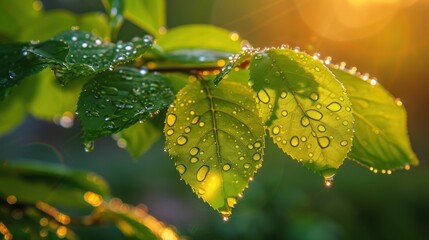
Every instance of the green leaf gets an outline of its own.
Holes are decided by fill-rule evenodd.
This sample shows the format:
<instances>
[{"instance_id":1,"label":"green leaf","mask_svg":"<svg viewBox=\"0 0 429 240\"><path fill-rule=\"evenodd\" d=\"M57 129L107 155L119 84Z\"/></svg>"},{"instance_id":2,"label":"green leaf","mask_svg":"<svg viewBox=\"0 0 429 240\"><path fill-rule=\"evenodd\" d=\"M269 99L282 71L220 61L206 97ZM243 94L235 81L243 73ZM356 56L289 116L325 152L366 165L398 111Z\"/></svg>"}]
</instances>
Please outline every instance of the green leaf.
<instances>
[{"instance_id":1,"label":"green leaf","mask_svg":"<svg viewBox=\"0 0 429 240\"><path fill-rule=\"evenodd\" d=\"M126 141L126 147L132 156L132 157L137 158L147 151L156 140L158 140L161 135L161 130L156 128L150 121L147 121L142 124L138 123L131 126L123 130L118 135Z\"/></svg>"},{"instance_id":2,"label":"green leaf","mask_svg":"<svg viewBox=\"0 0 429 240\"><path fill-rule=\"evenodd\" d=\"M12 44L0 45L0 56L2 57L3 63L0 67L0 100L4 99L10 92L12 88L19 84L21 80L29 75L39 72L48 66L55 64L59 66L64 64L65 57L67 53L68 49L66 44L58 41L47 41L42 43L32 44L33 43L25 44Z\"/></svg>"},{"instance_id":3,"label":"green leaf","mask_svg":"<svg viewBox=\"0 0 429 240\"><path fill-rule=\"evenodd\" d=\"M2 209L0 212L0 230L1 228L0 235L5 237L1 239L59 239L71 240L78 239L71 229L57 221L50 215L33 206L26 206L3 203L0 199L0 204L2 204ZM60 217L59 220L63 221L69 221L69 217L54 209L55 215Z\"/></svg>"},{"instance_id":4,"label":"green leaf","mask_svg":"<svg viewBox=\"0 0 429 240\"><path fill-rule=\"evenodd\" d=\"M65 113L71 116L76 110L77 101L84 83L83 81L76 81L66 86L61 86L56 80L50 69L46 69L37 75L34 75L39 79L33 79L38 81L35 89L33 89L34 97L28 103L28 110L34 117L45 120L50 121L60 117Z\"/></svg>"},{"instance_id":5,"label":"green leaf","mask_svg":"<svg viewBox=\"0 0 429 240\"><path fill-rule=\"evenodd\" d=\"M16 197L18 203L29 203L34 204L40 201L53 205L67 207L88 209L94 202L88 201L85 196L89 193L103 197L109 196L109 191L104 180L95 174L86 172L69 169L63 166L51 165L33 162L9 163L0 163L0 196L5 197L12 195Z\"/></svg>"},{"instance_id":6,"label":"green leaf","mask_svg":"<svg viewBox=\"0 0 429 240\"><path fill-rule=\"evenodd\" d=\"M135 240L144 239L152 239L154 240L159 239L145 224L149 223L153 225L156 220L152 217L151 222L145 221L145 217L148 217L147 213L143 210L136 207L129 206L123 203L118 199L110 201L107 209L100 211L101 218L107 220L114 221L119 230L129 239L137 239Z\"/></svg>"},{"instance_id":7,"label":"green leaf","mask_svg":"<svg viewBox=\"0 0 429 240\"><path fill-rule=\"evenodd\" d=\"M99 75L92 79L85 85L79 98L77 111L83 128L85 142L91 141L99 137L115 133L151 116L167 106L173 101L174 96L166 80L162 75L151 73L141 72L137 69L129 68L123 68L113 71L107 71Z\"/></svg>"},{"instance_id":8,"label":"green leaf","mask_svg":"<svg viewBox=\"0 0 429 240\"><path fill-rule=\"evenodd\" d=\"M319 61L304 53L286 49L269 49L256 53L252 58L250 68L250 83L256 92L260 114L268 127L269 133L276 145L293 158L301 162L310 169L322 175L327 179L331 178L343 162L351 147L354 121L350 108L351 104L342 85L329 70Z\"/></svg>"},{"instance_id":9,"label":"green leaf","mask_svg":"<svg viewBox=\"0 0 429 240\"><path fill-rule=\"evenodd\" d=\"M186 25L170 29L169 29L165 35L161 35L157 41L157 44L161 46L166 52L177 50L198 49L214 50L232 53L236 53L242 50L240 39L226 30L221 28L210 25L200 25Z\"/></svg>"},{"instance_id":10,"label":"green leaf","mask_svg":"<svg viewBox=\"0 0 429 240\"><path fill-rule=\"evenodd\" d=\"M178 49L180 50L175 50L165 53L164 57L168 60L175 62L182 63L189 63L194 65L204 63L206 64L211 63L217 63L217 61L223 59L227 59L231 54L230 52L202 49Z\"/></svg>"},{"instance_id":11,"label":"green leaf","mask_svg":"<svg viewBox=\"0 0 429 240\"><path fill-rule=\"evenodd\" d=\"M137 58L151 46L152 42L152 38L146 35L143 39L139 38L135 38L130 42L107 43L103 42L100 38L90 33L76 30L68 30L54 37L53 39L63 41L69 44L70 51L66 58L67 66L54 66L53 69L58 80L63 84L65 84L72 80L84 77L89 77L119 65L133 60Z\"/></svg>"},{"instance_id":12,"label":"green leaf","mask_svg":"<svg viewBox=\"0 0 429 240\"><path fill-rule=\"evenodd\" d=\"M236 68L241 66L242 65L247 65L249 60L254 53L254 50L251 48L240 52L229 58L229 60L217 75L214 80L214 83L217 84L224 78L232 71Z\"/></svg>"},{"instance_id":13,"label":"green leaf","mask_svg":"<svg viewBox=\"0 0 429 240\"><path fill-rule=\"evenodd\" d=\"M227 218L230 214L236 202L263 161L264 137L264 128L258 115L255 101L251 90L245 85L230 81L224 81L216 88L211 81L197 80L190 83L177 94L174 105L169 108L166 119L164 131L166 136L166 149L173 160L180 175L192 188L197 195Z\"/></svg>"},{"instance_id":14,"label":"green leaf","mask_svg":"<svg viewBox=\"0 0 429 240\"><path fill-rule=\"evenodd\" d=\"M374 80L364 80L358 76L339 69L331 68L331 70L335 75L345 86L353 107L353 113L355 120L354 128L355 132L352 149L348 156L350 158L361 164L370 168L376 172L380 171L384 173L389 170L402 169L402 168L409 169L410 165L418 165L418 160L411 147L407 132L406 113L401 101L395 98L379 84Z\"/></svg>"},{"instance_id":15,"label":"green leaf","mask_svg":"<svg viewBox=\"0 0 429 240\"><path fill-rule=\"evenodd\" d=\"M151 0L126 0L125 5L125 18L139 27L146 31L150 34L154 36L158 37L160 33L160 29L166 25L165 23L166 19L165 14L165 0L159 0L155 1Z\"/></svg>"},{"instance_id":16,"label":"green leaf","mask_svg":"<svg viewBox=\"0 0 429 240\"><path fill-rule=\"evenodd\" d=\"M4 35L11 39L15 40L20 34L23 28L27 27L32 20L39 16L40 12L33 7L38 7L38 2L34 2L33 0L22 0L18 1L0 1L0 22L5 23L0 25L0 35Z\"/></svg>"},{"instance_id":17,"label":"green leaf","mask_svg":"<svg viewBox=\"0 0 429 240\"><path fill-rule=\"evenodd\" d=\"M18 40L28 42L26 41L37 40L42 41L49 40L53 36L65 30L77 25L76 15L68 11L62 10L51 10L46 12L45 12L37 17L32 19L30 24L24 27L21 32Z\"/></svg>"},{"instance_id":18,"label":"green leaf","mask_svg":"<svg viewBox=\"0 0 429 240\"><path fill-rule=\"evenodd\" d=\"M110 31L108 25L106 16L101 13L89 13L78 15L66 10L51 10L45 12L32 20L32 24L22 28L18 39L25 42L36 39L42 41L48 40L53 36L64 31L64 29L77 28L83 31L87 31L102 37L105 38L110 36Z\"/></svg>"},{"instance_id":19,"label":"green leaf","mask_svg":"<svg viewBox=\"0 0 429 240\"><path fill-rule=\"evenodd\" d=\"M20 125L24 119L26 115L26 111L29 103L33 101L37 86L36 78L37 74L32 76L28 77L28 79L14 89L14 94L8 97L4 101L0 101L0 107L1 111L0 118L0 135L7 133L11 131L16 127Z\"/></svg>"},{"instance_id":20,"label":"green leaf","mask_svg":"<svg viewBox=\"0 0 429 240\"><path fill-rule=\"evenodd\" d=\"M104 5L108 5L108 11L111 34L111 39L114 40L117 38L117 35L124 21L123 13L124 11L124 0L109 0L103 2L109 3Z\"/></svg>"}]
</instances>

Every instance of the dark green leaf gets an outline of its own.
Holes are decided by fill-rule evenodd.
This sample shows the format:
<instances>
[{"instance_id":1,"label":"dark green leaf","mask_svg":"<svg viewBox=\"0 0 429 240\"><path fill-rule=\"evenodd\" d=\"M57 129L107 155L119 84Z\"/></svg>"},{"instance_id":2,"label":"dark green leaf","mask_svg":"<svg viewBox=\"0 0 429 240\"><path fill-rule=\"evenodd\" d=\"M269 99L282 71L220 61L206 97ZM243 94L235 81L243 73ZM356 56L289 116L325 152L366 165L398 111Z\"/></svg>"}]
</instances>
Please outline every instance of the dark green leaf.
<instances>
[{"instance_id":1,"label":"dark green leaf","mask_svg":"<svg viewBox=\"0 0 429 240\"><path fill-rule=\"evenodd\" d=\"M0 45L0 55L4 63L0 67L0 100L1 100L8 95L13 87L20 83L21 80L27 76L38 72L50 65L55 64L59 66L63 66L68 49L66 44L58 41L48 41L40 43L32 44L33 43L25 44L12 44Z\"/></svg>"},{"instance_id":2,"label":"dark green leaf","mask_svg":"<svg viewBox=\"0 0 429 240\"><path fill-rule=\"evenodd\" d=\"M126 142L126 148L134 158L138 158L140 156L149 149L152 144L157 140L158 140L161 135L161 130L155 127L150 121L147 121L142 124L138 123L121 131L119 134L121 138L123 138Z\"/></svg>"},{"instance_id":3,"label":"dark green leaf","mask_svg":"<svg viewBox=\"0 0 429 240\"><path fill-rule=\"evenodd\" d=\"M234 206L256 171L261 167L264 151L264 128L259 117L252 91L248 87L237 82L224 81L216 88L211 81L197 80L190 83L178 92L174 105L170 107L166 118L164 131L166 136L166 148L169 154L176 164L176 168L186 183L190 185L195 193L225 217L229 217Z\"/></svg>"},{"instance_id":4,"label":"dark green leaf","mask_svg":"<svg viewBox=\"0 0 429 240\"><path fill-rule=\"evenodd\" d=\"M314 171L329 179L335 174L336 170L340 167L351 148L354 120L350 108L351 104L342 85L329 70L319 61L304 53L286 49L268 49L254 54L251 61L250 70L250 83L256 94L261 115L267 126L271 137L278 147L295 159Z\"/></svg>"},{"instance_id":5,"label":"dark green leaf","mask_svg":"<svg viewBox=\"0 0 429 240\"><path fill-rule=\"evenodd\" d=\"M138 57L150 47L152 43L152 39L150 36L146 36L142 39L137 37L130 42L107 43L98 37L90 33L74 30L68 30L54 37L53 39L63 41L69 44L70 51L66 58L67 66L55 66L53 69L58 80L63 84L65 84L72 80L84 77L88 77L112 68L116 66L133 60Z\"/></svg>"},{"instance_id":6,"label":"dark green leaf","mask_svg":"<svg viewBox=\"0 0 429 240\"><path fill-rule=\"evenodd\" d=\"M77 238L73 231L66 226L58 222L50 215L33 206L29 206L17 204L9 204L0 200L0 204L1 208L0 213L0 235L5 237L1 239L12 239L5 236L8 235L14 239L33 239L37 240L46 239L54 239L52 240L60 239L73 240ZM66 215L62 215L60 220L64 221L69 221ZM56 210L55 213L62 214Z\"/></svg>"},{"instance_id":7,"label":"dark green leaf","mask_svg":"<svg viewBox=\"0 0 429 240\"><path fill-rule=\"evenodd\" d=\"M377 173L379 171L384 173L391 170L406 168L407 169L412 165L418 165L418 160L411 147L407 132L406 113L401 101L393 97L379 84L374 80L369 79L366 81L360 77L339 69L331 68L336 77L345 85L353 107L353 113L355 120L354 128L355 132L352 149L348 156L350 158L361 164L370 168Z\"/></svg>"},{"instance_id":8,"label":"dark green leaf","mask_svg":"<svg viewBox=\"0 0 429 240\"><path fill-rule=\"evenodd\" d=\"M82 124L84 135L84 141L89 142L99 137L115 133L132 125L148 118L167 106L173 101L174 95L169 87L168 83L162 75L144 72L130 68L122 68L114 71L107 71L97 76L85 85L78 102L78 110L79 118Z\"/></svg>"},{"instance_id":9,"label":"dark green leaf","mask_svg":"<svg viewBox=\"0 0 429 240\"><path fill-rule=\"evenodd\" d=\"M16 197L18 203L29 203L34 204L39 201L58 206L78 208L89 208L91 203L85 200L85 194L89 193L103 197L108 196L109 192L105 181L95 174L76 170L72 170L62 166L37 163L33 161L32 162L10 163L0 163L0 196L5 197L12 195Z\"/></svg>"}]
</instances>

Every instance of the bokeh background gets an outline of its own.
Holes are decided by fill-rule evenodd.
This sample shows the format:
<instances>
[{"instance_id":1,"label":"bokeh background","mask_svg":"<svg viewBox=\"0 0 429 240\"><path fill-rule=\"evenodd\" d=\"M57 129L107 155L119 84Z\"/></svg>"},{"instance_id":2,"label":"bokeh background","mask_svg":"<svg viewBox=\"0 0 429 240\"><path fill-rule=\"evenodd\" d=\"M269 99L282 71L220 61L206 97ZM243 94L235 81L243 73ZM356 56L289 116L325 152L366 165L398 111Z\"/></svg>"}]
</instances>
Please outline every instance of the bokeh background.
<instances>
[{"instance_id":1,"label":"bokeh background","mask_svg":"<svg viewBox=\"0 0 429 240\"><path fill-rule=\"evenodd\" d=\"M64 164L70 167L94 171L109 181L113 195L133 205L144 203L148 208L150 214L176 227L179 233L190 239L429 239L429 231L429 119L429 0L274 0L270 1L254 0L167 0L167 28L185 24L202 23L213 24L237 32L256 47L287 45L297 46L311 54L318 52L322 57L331 56L335 62L345 61L349 67L356 66L360 72L372 75L394 95L401 98L408 112L408 128L413 147L421 162L419 166L407 171L399 171L389 175L375 174L351 161L347 160L336 176L333 187L326 189L322 179L269 144L263 165L237 205L229 222L223 222L221 216L197 198L179 177L172 162L163 150L163 138L154 144L151 149L137 160L133 160L126 150L117 147L116 142L109 137L98 140L93 152L85 153L81 140L79 123L66 129L56 125L36 120L30 116L14 131L0 138L0 158L7 159L29 158ZM42 0L45 9L65 8L78 13L104 10L99 1L71 0ZM120 234L108 226L101 226L94 229L85 228L75 229L85 239L119 239ZM144 33L131 23L126 23L119 36L123 41Z\"/></svg>"}]
</instances>

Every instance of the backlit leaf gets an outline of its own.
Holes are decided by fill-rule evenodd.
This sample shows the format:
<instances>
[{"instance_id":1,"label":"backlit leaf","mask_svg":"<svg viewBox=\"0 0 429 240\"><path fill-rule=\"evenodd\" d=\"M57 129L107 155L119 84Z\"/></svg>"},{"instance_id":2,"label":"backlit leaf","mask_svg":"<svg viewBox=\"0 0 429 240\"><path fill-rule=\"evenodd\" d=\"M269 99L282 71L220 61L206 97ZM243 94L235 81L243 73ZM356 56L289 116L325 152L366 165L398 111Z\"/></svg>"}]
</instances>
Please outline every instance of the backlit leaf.
<instances>
[{"instance_id":1,"label":"backlit leaf","mask_svg":"<svg viewBox=\"0 0 429 240\"><path fill-rule=\"evenodd\" d=\"M160 33L159 30L166 25L165 12L165 0L155 0L157 1L149 0L126 0L125 5L125 15L126 19L143 29L153 36L159 36Z\"/></svg>"},{"instance_id":2,"label":"backlit leaf","mask_svg":"<svg viewBox=\"0 0 429 240\"><path fill-rule=\"evenodd\" d=\"M99 36L103 39L110 36L110 31L108 25L106 16L101 13L87 13L78 15L66 10L51 10L45 12L32 20L31 25L24 26L21 31L18 40L25 42L37 39L40 41L44 41L49 39L57 34L62 32L66 29L74 28L78 27L82 31L90 32Z\"/></svg>"},{"instance_id":3,"label":"backlit leaf","mask_svg":"<svg viewBox=\"0 0 429 240\"><path fill-rule=\"evenodd\" d=\"M34 97L28 102L27 106L28 110L34 117L45 120L50 121L60 117L65 113L72 116L76 110L76 104L84 82L77 80L66 86L61 86L56 80L50 69L46 69L34 76L38 78L33 80L37 80L35 89L33 89Z\"/></svg>"},{"instance_id":4,"label":"backlit leaf","mask_svg":"<svg viewBox=\"0 0 429 240\"><path fill-rule=\"evenodd\" d=\"M174 96L166 80L162 75L144 72L131 68L121 68L114 71L107 71L90 80L84 87L82 92L79 98L77 112L83 128L85 142L91 141L99 137L115 133L151 116L167 106L173 101Z\"/></svg>"},{"instance_id":5,"label":"backlit leaf","mask_svg":"<svg viewBox=\"0 0 429 240\"><path fill-rule=\"evenodd\" d=\"M166 119L164 131L166 136L166 149L173 160L180 175L192 188L197 195L227 218L230 214L236 202L263 161L264 137L264 129L259 117L252 91L246 85L230 81L224 81L216 88L211 81L201 80L195 80L179 91L173 106L169 108Z\"/></svg>"},{"instance_id":6,"label":"backlit leaf","mask_svg":"<svg viewBox=\"0 0 429 240\"><path fill-rule=\"evenodd\" d=\"M161 130L157 128L149 121L145 121L143 124L138 123L133 125L123 130L119 133L120 137L126 141L126 148L134 158L138 158L140 156L149 149L152 144L157 140L158 140L161 135Z\"/></svg>"},{"instance_id":7,"label":"backlit leaf","mask_svg":"<svg viewBox=\"0 0 429 240\"><path fill-rule=\"evenodd\" d=\"M85 196L89 192L100 196L101 197L110 195L105 181L98 176L92 173L68 169L62 166L44 164L33 162L9 163L0 163L0 196L5 198L11 195L15 196L19 203L30 203L34 204L40 201L58 206L78 208L90 208L92 204Z\"/></svg>"},{"instance_id":8,"label":"backlit leaf","mask_svg":"<svg viewBox=\"0 0 429 240\"><path fill-rule=\"evenodd\" d=\"M331 178L342 163L351 147L354 120L350 108L351 104L342 85L328 69L319 61L304 53L286 49L270 49L255 53L252 58L250 68L250 83L255 91L261 116L268 127L271 138L283 151L309 168L327 178Z\"/></svg>"},{"instance_id":9,"label":"backlit leaf","mask_svg":"<svg viewBox=\"0 0 429 240\"><path fill-rule=\"evenodd\" d=\"M217 84L232 71L236 68L239 67L244 64L247 66L248 62L247 62L251 57L253 53L253 49L248 49L234 55L229 58L228 62L224 65L219 74L217 74L216 78L215 76L214 83Z\"/></svg>"},{"instance_id":10,"label":"backlit leaf","mask_svg":"<svg viewBox=\"0 0 429 240\"><path fill-rule=\"evenodd\" d=\"M418 160L411 148L407 132L406 113L401 101L393 97L379 84L374 80L369 79L365 81L360 77L339 69L331 68L331 70L335 75L345 86L353 107L353 113L355 120L355 133L352 150L347 156L361 164L370 168L374 171L386 173L385 171L405 168L408 169L410 165L418 165Z\"/></svg>"},{"instance_id":11,"label":"backlit leaf","mask_svg":"<svg viewBox=\"0 0 429 240\"><path fill-rule=\"evenodd\" d=\"M12 40L15 40L24 28L26 28L32 20L40 16L40 9L35 9L35 7L38 8L40 3L33 0L21 0L19 1L0 1L0 22L4 24L0 24L0 35L6 36ZM30 25L33 26L33 24Z\"/></svg>"},{"instance_id":12,"label":"backlit leaf","mask_svg":"<svg viewBox=\"0 0 429 240\"><path fill-rule=\"evenodd\" d=\"M187 25L181 26L171 29L169 29L165 35L161 35L157 41L158 46L159 45L167 52L180 49L198 49L215 50L233 53L241 52L241 42L238 36L233 35L228 31L224 29L210 25L197 24L193 25Z\"/></svg>"},{"instance_id":13,"label":"backlit leaf","mask_svg":"<svg viewBox=\"0 0 429 240\"><path fill-rule=\"evenodd\" d=\"M104 42L98 37L90 33L76 30L71 30L61 33L52 39L66 42L69 46L70 50L66 58L67 66L55 66L53 69L57 78L62 84L66 84L68 81L84 77L88 77L112 68L120 64L128 62L135 59L148 49L152 43L152 39L149 35L142 38L136 38L129 42L119 42L115 44L113 43Z\"/></svg>"}]
</instances>

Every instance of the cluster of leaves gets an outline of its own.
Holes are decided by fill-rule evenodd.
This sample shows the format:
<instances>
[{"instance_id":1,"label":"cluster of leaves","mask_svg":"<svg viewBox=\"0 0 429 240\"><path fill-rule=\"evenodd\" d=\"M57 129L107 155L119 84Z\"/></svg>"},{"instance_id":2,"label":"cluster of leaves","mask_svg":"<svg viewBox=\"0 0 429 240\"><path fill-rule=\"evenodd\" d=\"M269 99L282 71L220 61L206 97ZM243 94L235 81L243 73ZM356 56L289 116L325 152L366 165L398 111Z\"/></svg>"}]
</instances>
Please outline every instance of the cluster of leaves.
<instances>
[{"instance_id":1,"label":"cluster of leaves","mask_svg":"<svg viewBox=\"0 0 429 240\"><path fill-rule=\"evenodd\" d=\"M174 237L178 237L172 228L157 220L146 212L144 208L131 206L111 196L108 186L102 178L94 173L75 170L70 169L60 165L44 164L35 161L22 160L15 163L0 162L0 194L1 198L0 203L0 233L7 239L34 239L40 239L48 237L50 239L78 239L73 230L73 226L89 226L104 223L113 222L123 234L131 239L159 239L162 234L169 234ZM73 213L80 212L79 216L67 214L68 211Z\"/></svg>"},{"instance_id":2,"label":"cluster of leaves","mask_svg":"<svg viewBox=\"0 0 429 240\"><path fill-rule=\"evenodd\" d=\"M4 62L0 67L0 97L5 99L2 105L12 109L10 98L20 94L21 80L47 67L51 68L58 82L66 88L73 85L81 88L76 113L82 125L84 142L88 151L92 149L96 138L118 133L121 139L125 140L132 155L138 158L160 135L162 126L158 126L157 116L165 117L166 149L173 160L180 175L195 193L227 219L237 201L263 162L266 134L284 152L324 178L328 186L346 157L377 172L388 173L397 169L406 169L419 163L410 146L406 129L406 114L401 102L393 97L373 79L340 65L331 64L330 59L323 60L300 51L286 47L255 49L243 43L235 33L209 25L188 25L165 31L159 9L163 8L162 1L110 1L106 4L109 14L111 39L116 38L124 16L153 35L156 41L149 36L133 39L129 42L111 42L92 33L74 29L63 32L43 42L1 45L0 50ZM147 14L138 15L142 8Z\"/></svg>"}]
</instances>

